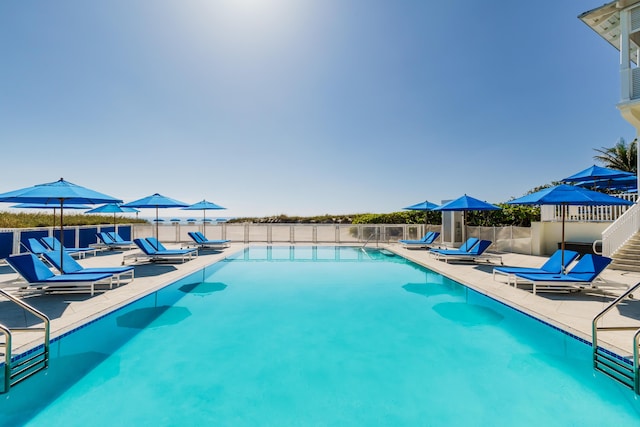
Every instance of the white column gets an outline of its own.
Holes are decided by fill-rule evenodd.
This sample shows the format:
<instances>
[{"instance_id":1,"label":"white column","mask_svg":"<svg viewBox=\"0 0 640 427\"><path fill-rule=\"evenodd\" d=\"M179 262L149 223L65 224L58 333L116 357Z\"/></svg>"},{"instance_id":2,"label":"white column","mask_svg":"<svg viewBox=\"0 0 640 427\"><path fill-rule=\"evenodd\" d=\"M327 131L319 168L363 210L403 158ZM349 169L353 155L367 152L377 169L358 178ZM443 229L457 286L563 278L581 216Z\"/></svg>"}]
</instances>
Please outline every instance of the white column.
<instances>
[{"instance_id":1,"label":"white column","mask_svg":"<svg viewBox=\"0 0 640 427\"><path fill-rule=\"evenodd\" d=\"M629 9L620 10L620 60L621 82L621 101L628 101L631 99L632 87L632 81L629 52L630 45L629 36Z\"/></svg>"}]
</instances>

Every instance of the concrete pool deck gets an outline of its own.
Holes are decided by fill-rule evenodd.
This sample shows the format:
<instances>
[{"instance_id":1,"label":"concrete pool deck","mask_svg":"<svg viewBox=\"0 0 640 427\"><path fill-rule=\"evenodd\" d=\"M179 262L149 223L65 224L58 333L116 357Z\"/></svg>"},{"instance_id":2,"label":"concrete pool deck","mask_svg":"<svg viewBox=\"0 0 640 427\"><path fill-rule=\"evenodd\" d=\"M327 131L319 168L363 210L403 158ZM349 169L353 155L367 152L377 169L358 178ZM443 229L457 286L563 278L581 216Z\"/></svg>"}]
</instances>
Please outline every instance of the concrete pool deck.
<instances>
[{"instance_id":1,"label":"concrete pool deck","mask_svg":"<svg viewBox=\"0 0 640 427\"><path fill-rule=\"evenodd\" d=\"M625 289L588 290L572 293L539 293L535 295L524 286L515 288L506 284L506 276L498 276L493 280L492 269L499 264L447 263L431 258L426 250L407 249L397 244L380 246L457 281L467 286L590 342L592 319ZM207 266L249 246L242 243L232 243L230 247L220 251L201 251L199 257L184 263L127 263L136 266L135 280L130 283L126 281L120 286L91 296L87 294L38 294L24 297L25 301L51 318L51 338L56 337ZM603 321L606 326L633 325L640 329L640 301L630 299L612 311ZM11 328L37 325L35 317L25 315L24 311L11 302L0 298L0 323ZM632 331L599 333L599 337L610 350L627 357L632 354ZM120 266L124 256L138 250L127 251L105 251L100 254L79 261L84 267ZM502 253L504 265L539 267L547 258L509 253ZM42 341L38 333L18 333L13 338L13 354L20 354ZM640 281L640 274L606 269L601 276L605 280L632 286ZM16 286L17 274L7 265L0 265L0 287L12 293Z\"/></svg>"}]
</instances>

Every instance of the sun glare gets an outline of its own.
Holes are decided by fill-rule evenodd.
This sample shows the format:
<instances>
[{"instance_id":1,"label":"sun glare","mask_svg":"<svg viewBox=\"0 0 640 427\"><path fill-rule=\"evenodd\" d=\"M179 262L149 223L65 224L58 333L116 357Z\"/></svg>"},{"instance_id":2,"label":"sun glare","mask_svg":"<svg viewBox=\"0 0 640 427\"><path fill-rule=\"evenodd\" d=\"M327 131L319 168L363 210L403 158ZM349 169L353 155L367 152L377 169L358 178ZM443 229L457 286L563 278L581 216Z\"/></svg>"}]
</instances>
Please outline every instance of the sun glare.
<instances>
[{"instance_id":1,"label":"sun glare","mask_svg":"<svg viewBox=\"0 0 640 427\"><path fill-rule=\"evenodd\" d=\"M187 3L193 5L190 11L191 19L207 26L217 33L223 32L231 38L245 40L251 39L255 40L277 38L288 34L295 25L303 3L295 0L199 0Z\"/></svg>"}]
</instances>

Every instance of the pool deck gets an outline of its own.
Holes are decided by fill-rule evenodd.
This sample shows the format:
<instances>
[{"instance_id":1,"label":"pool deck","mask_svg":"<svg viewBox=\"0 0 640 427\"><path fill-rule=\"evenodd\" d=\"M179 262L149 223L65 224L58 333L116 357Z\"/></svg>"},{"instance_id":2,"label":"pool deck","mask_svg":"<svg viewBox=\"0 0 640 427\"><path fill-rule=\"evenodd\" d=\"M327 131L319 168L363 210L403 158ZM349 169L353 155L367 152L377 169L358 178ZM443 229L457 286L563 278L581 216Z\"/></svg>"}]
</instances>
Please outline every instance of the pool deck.
<instances>
[{"instance_id":1,"label":"pool deck","mask_svg":"<svg viewBox=\"0 0 640 427\"><path fill-rule=\"evenodd\" d=\"M592 319L625 289L621 287L584 291L572 293L539 293L535 295L525 286L515 288L506 284L506 276L500 275L493 279L492 269L500 263L447 263L432 258L425 249L407 249L397 244L390 244L383 247L417 263L453 279L467 286L590 342ZM126 263L136 266L135 279L112 289L98 292L93 296L86 294L37 294L24 297L25 301L51 318L51 337L54 338L169 284L208 265L244 249L247 245L233 242L230 247L220 251L201 251L197 258L183 263L152 263L142 262ZM633 325L640 329L640 301L630 299L612 311L603 321L606 326ZM14 304L1 297L0 302L0 323L12 328L34 326L35 320ZM632 353L632 331L599 333L599 337L609 349L628 358ZM124 255L138 250L128 251L106 251L79 261L84 267L120 266ZM503 265L514 266L539 267L547 258L509 253L502 253ZM38 334L17 332L13 339L13 354L20 354L40 342ZM640 274L606 269L601 276L606 281L631 285L640 282ZM7 265L0 265L0 287L12 293L16 288L17 274Z\"/></svg>"}]
</instances>

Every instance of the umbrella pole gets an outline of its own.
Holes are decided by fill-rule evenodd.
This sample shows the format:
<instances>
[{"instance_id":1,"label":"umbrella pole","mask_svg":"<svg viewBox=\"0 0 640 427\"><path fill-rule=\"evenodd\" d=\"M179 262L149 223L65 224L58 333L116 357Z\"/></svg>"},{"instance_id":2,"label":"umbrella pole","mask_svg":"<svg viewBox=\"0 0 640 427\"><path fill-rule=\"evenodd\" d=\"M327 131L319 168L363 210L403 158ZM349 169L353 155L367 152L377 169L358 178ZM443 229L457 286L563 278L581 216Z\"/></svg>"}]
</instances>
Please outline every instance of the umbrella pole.
<instances>
[{"instance_id":1,"label":"umbrella pole","mask_svg":"<svg viewBox=\"0 0 640 427\"><path fill-rule=\"evenodd\" d=\"M203 234L206 238L206 209L203 209Z\"/></svg>"},{"instance_id":2,"label":"umbrella pole","mask_svg":"<svg viewBox=\"0 0 640 427\"><path fill-rule=\"evenodd\" d=\"M463 217L462 242L465 242L467 233L466 234L467 223L466 216L467 212L465 209L463 212Z\"/></svg>"},{"instance_id":3,"label":"umbrella pole","mask_svg":"<svg viewBox=\"0 0 640 427\"><path fill-rule=\"evenodd\" d=\"M60 199L60 241L61 245L60 252L60 261L61 273L64 274L63 260L64 244L63 222L63 199Z\"/></svg>"},{"instance_id":4,"label":"umbrella pole","mask_svg":"<svg viewBox=\"0 0 640 427\"><path fill-rule=\"evenodd\" d=\"M114 212L114 234L117 234L116 217L116 212Z\"/></svg>"},{"instance_id":5,"label":"umbrella pole","mask_svg":"<svg viewBox=\"0 0 640 427\"><path fill-rule=\"evenodd\" d=\"M562 273L565 273L564 261L565 241L565 204L561 205L562 210L561 215L562 222L561 243L561 257Z\"/></svg>"},{"instance_id":6,"label":"umbrella pole","mask_svg":"<svg viewBox=\"0 0 640 427\"><path fill-rule=\"evenodd\" d=\"M156 228L155 226L156 232L156 238L159 242L159 228L158 230L159 224L158 207L157 205L156 208ZM158 247L155 247L156 250L158 250Z\"/></svg>"}]
</instances>

